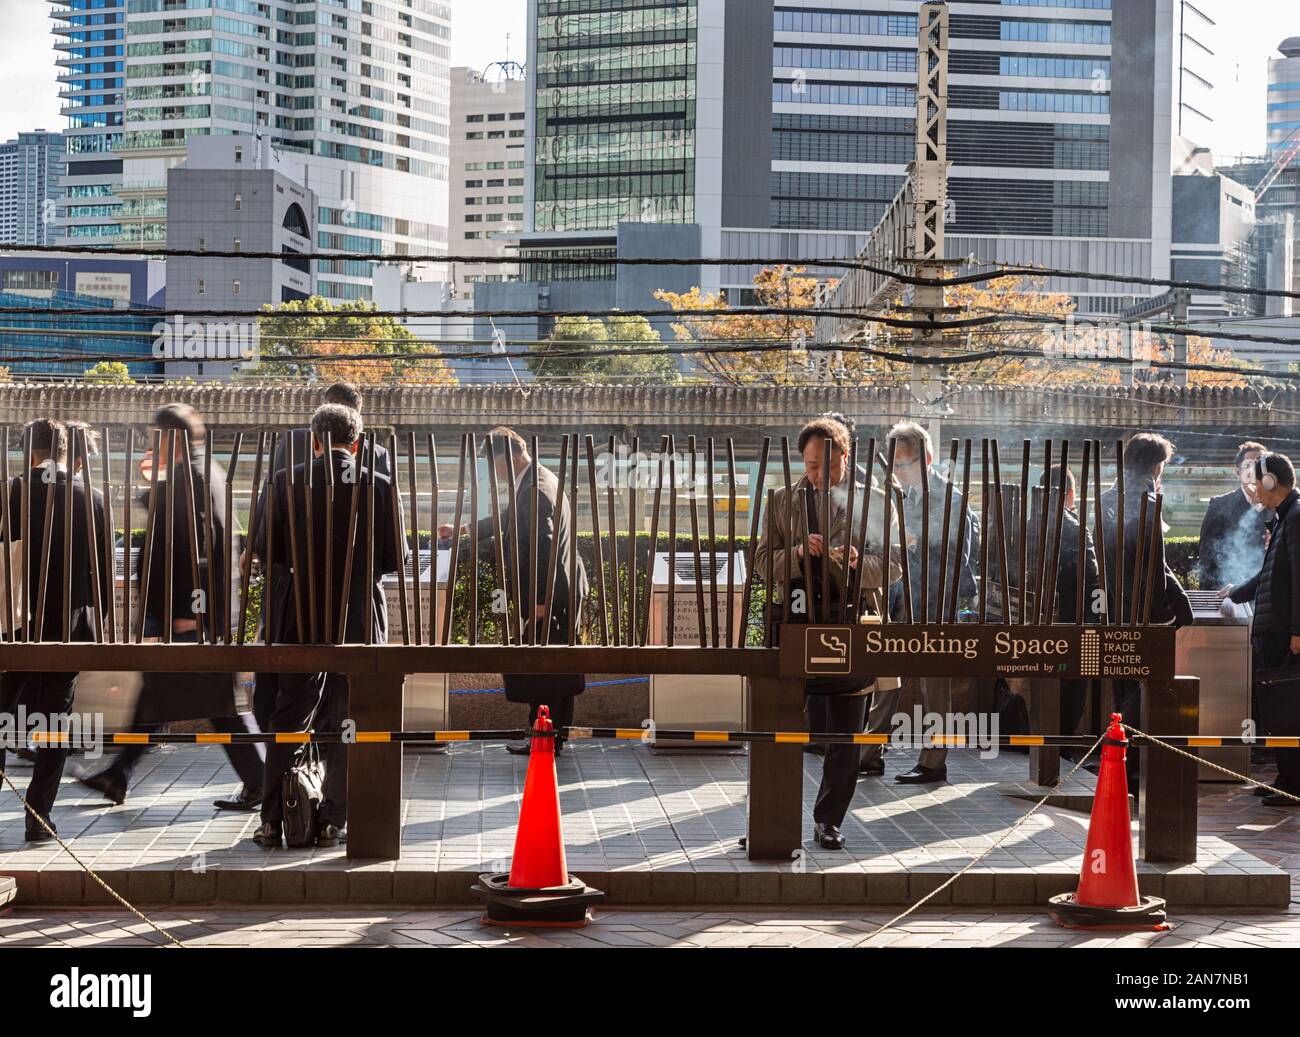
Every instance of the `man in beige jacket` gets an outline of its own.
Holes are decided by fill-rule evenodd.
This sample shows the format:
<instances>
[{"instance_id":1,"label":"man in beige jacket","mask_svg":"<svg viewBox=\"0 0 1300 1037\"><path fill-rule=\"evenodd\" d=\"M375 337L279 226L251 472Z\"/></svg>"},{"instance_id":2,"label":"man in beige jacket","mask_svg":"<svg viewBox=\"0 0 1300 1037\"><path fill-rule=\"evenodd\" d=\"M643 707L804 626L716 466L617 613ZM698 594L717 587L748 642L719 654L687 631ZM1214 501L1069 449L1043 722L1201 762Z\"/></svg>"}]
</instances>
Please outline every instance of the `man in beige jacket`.
<instances>
[{"instance_id":1,"label":"man in beige jacket","mask_svg":"<svg viewBox=\"0 0 1300 1037\"><path fill-rule=\"evenodd\" d=\"M765 517L752 564L759 580L771 578L774 623L855 623L865 612L878 612L883 573L884 492L875 486L856 485L852 530L847 509L850 439L846 426L830 418L818 418L803 427L796 444L803 458L805 474L789 491L782 487L773 494L770 540ZM837 849L845 844L840 828L855 789L861 746L827 745L821 783L814 808L814 838L822 847ZM806 683L810 731L860 732L864 728L871 678L816 678ZM849 583L856 583L856 570L861 567L860 596L852 602L844 582L844 550L848 551ZM892 550L889 583L901 578L901 568ZM862 513L869 501L868 527L865 545L860 538ZM831 441L827 466L827 440Z\"/></svg>"}]
</instances>

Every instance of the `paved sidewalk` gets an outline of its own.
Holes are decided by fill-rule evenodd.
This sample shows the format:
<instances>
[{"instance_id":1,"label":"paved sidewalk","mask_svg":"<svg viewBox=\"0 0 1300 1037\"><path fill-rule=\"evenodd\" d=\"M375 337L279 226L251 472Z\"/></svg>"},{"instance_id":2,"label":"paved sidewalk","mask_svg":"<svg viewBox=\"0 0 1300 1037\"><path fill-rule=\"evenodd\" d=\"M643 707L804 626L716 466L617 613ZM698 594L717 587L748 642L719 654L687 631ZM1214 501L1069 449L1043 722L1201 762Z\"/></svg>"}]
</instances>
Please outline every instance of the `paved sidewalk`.
<instances>
[{"instance_id":1,"label":"paved sidewalk","mask_svg":"<svg viewBox=\"0 0 1300 1037\"><path fill-rule=\"evenodd\" d=\"M193 947L586 947L918 947L1037 947L1230 948L1300 947L1300 911L1293 907L1285 915L1209 914L1173 918L1174 928L1168 932L1131 934L1083 933L1058 928L1044 913L917 914L875 938L870 935L893 915L886 913L751 911L598 911L594 923L582 930L514 930L482 926L475 911L407 912L248 912L213 909L150 912L152 919L174 937ZM18 909L0 920L0 947L122 947L164 943L163 937L127 913Z\"/></svg>"},{"instance_id":2,"label":"paved sidewalk","mask_svg":"<svg viewBox=\"0 0 1300 1037\"><path fill-rule=\"evenodd\" d=\"M743 755L656 755L636 743L576 742L557 761L569 868L603 887L617 904L909 903L1000 840L1046 790L1026 782L1027 758L1013 753L984 761L977 752L953 752L949 761L950 785L899 786L891 776L910 767L913 753L889 753L887 778L862 778L844 829L847 851L827 851L805 843L802 858L786 864L749 861L736 843L746 827L746 761ZM402 861L385 863L347 861L342 848L265 851L250 842L257 815L216 812L211 803L237 784L219 747L167 747L142 759L127 803L116 808L71 779L65 781L54 814L60 832L87 863L106 874L132 900L156 904L193 902L465 904L473 874L508 869L527 761L491 744L454 745L447 754L406 752ZM1139 864L1145 888L1189 909L1208 904L1282 904L1287 878L1300 876L1300 814L1268 808L1237 786L1203 785L1200 860L1194 868ZM1049 894L1075 888L1088 814L1063 807L1088 801L1093 777L1082 770L1077 781L1052 791L1055 800L1003 842L936 903L1021 905L1044 902ZM40 903L106 905L107 899L56 844L25 845L20 807L11 791L0 788L0 871L39 882ZM803 793L807 833L822 761L806 755ZM1261 883L1277 890L1264 897L1246 898ZM30 771L10 770L21 789Z\"/></svg>"}]
</instances>

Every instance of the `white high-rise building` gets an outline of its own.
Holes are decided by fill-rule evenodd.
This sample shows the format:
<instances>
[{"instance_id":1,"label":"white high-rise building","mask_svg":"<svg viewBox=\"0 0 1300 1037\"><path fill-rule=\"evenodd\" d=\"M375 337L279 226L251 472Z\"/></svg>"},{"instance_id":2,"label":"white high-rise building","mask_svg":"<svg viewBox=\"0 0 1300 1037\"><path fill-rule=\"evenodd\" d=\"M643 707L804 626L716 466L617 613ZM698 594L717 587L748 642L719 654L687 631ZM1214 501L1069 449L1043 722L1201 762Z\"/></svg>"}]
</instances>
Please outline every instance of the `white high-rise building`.
<instances>
[{"instance_id":1,"label":"white high-rise building","mask_svg":"<svg viewBox=\"0 0 1300 1037\"><path fill-rule=\"evenodd\" d=\"M166 241L168 169L184 161L187 140L203 135L250 135L265 137L306 169L306 185L318 199L316 248L372 254L442 254L447 247L450 75L450 7L428 0L130 0L126 18L124 130L119 152L123 161L119 242L125 247L162 247ZM339 301L371 298L371 263L362 259L317 263L319 293Z\"/></svg>"}]
</instances>

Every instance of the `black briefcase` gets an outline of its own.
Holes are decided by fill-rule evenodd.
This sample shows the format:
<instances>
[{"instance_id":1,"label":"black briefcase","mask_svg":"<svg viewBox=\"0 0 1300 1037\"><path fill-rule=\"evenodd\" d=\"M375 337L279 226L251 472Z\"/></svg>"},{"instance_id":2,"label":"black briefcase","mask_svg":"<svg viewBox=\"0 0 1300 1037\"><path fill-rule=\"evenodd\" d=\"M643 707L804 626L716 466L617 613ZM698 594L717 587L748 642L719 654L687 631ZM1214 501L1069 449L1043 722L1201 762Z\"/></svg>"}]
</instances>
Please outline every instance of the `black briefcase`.
<instances>
[{"instance_id":1,"label":"black briefcase","mask_svg":"<svg viewBox=\"0 0 1300 1037\"><path fill-rule=\"evenodd\" d=\"M293 765L282 778L283 825L286 845L292 847L304 847L315 845L319 824L319 813L323 795L324 768L315 745L309 744L301 747Z\"/></svg>"},{"instance_id":2,"label":"black briefcase","mask_svg":"<svg viewBox=\"0 0 1300 1037\"><path fill-rule=\"evenodd\" d=\"M1300 693L1300 659L1293 654L1284 665L1273 670L1261 672L1257 679L1259 686L1273 690Z\"/></svg>"}]
</instances>

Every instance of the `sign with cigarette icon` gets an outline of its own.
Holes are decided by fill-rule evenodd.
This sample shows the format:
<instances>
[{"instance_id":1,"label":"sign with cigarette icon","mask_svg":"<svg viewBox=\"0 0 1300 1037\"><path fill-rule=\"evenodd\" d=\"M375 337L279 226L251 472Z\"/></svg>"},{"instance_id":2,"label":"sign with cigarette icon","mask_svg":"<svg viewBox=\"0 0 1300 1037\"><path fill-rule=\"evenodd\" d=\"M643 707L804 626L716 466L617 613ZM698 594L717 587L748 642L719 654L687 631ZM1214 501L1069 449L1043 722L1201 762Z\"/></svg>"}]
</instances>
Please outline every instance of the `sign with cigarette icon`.
<instances>
[{"instance_id":1,"label":"sign with cigarette icon","mask_svg":"<svg viewBox=\"0 0 1300 1037\"><path fill-rule=\"evenodd\" d=\"M814 676L852 674L852 642L853 630L849 627L810 627L805 629L805 673Z\"/></svg>"}]
</instances>

